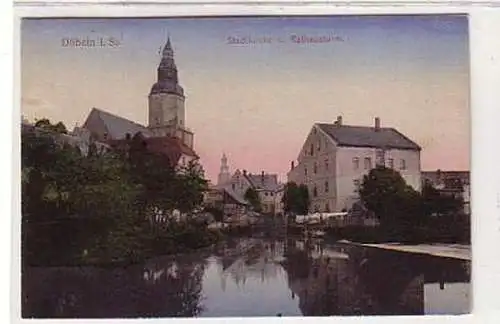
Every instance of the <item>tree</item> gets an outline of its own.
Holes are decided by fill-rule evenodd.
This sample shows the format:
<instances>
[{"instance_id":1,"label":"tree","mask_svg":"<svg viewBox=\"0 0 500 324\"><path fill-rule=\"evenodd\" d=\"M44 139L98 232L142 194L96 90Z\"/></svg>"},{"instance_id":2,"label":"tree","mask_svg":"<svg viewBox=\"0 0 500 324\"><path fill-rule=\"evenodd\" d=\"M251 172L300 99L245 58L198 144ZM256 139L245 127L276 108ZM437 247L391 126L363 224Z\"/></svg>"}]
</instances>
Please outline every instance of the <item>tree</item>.
<instances>
[{"instance_id":1,"label":"tree","mask_svg":"<svg viewBox=\"0 0 500 324\"><path fill-rule=\"evenodd\" d=\"M379 166L370 171L368 175L365 175L359 191L361 200L368 209L374 212L383 226L395 228L406 228L417 224L422 221L421 212L421 195L405 182L400 173L390 168Z\"/></svg>"},{"instance_id":2,"label":"tree","mask_svg":"<svg viewBox=\"0 0 500 324\"><path fill-rule=\"evenodd\" d=\"M35 123L35 127L51 132L66 134L68 133L66 126L61 122L55 123L57 124L52 124L49 119L45 118L38 120Z\"/></svg>"},{"instance_id":3,"label":"tree","mask_svg":"<svg viewBox=\"0 0 500 324\"><path fill-rule=\"evenodd\" d=\"M282 201L284 205L284 211L287 213L292 213L299 214L303 215L308 213L310 204L309 191L306 185L302 185L298 186L295 182L290 182L285 185L285 189Z\"/></svg>"},{"instance_id":4,"label":"tree","mask_svg":"<svg viewBox=\"0 0 500 324\"><path fill-rule=\"evenodd\" d=\"M423 213L428 216L434 215L438 216L443 215L457 213L463 208L463 200L461 196L447 195L440 192L440 191L433 187L431 183L425 182L422 189L422 195ZM458 188L462 190L464 188Z\"/></svg>"},{"instance_id":5,"label":"tree","mask_svg":"<svg viewBox=\"0 0 500 324\"><path fill-rule=\"evenodd\" d=\"M181 167L176 174L177 181L176 179L178 190L176 191L177 195L178 209L183 212L189 212L200 206L203 201L203 193L208 190L208 182L204 177L203 169L196 159L190 162L185 166Z\"/></svg>"},{"instance_id":6,"label":"tree","mask_svg":"<svg viewBox=\"0 0 500 324\"><path fill-rule=\"evenodd\" d=\"M262 209L260 198L257 191L253 188L252 189L251 187L247 189L244 195L244 198L251 204L255 211L260 212Z\"/></svg>"},{"instance_id":7,"label":"tree","mask_svg":"<svg viewBox=\"0 0 500 324\"><path fill-rule=\"evenodd\" d=\"M60 145L57 140L57 133L64 132L62 123L52 124L46 118L37 122L37 127L50 131L44 132L23 127L22 140L22 210L23 214L22 243L23 256L35 263L66 262L84 257L105 260L131 260L149 255L154 251L162 253L170 248L174 249L182 243L194 246L217 239L207 234L206 229L189 224L152 224L148 219L151 210L167 212L177 208L182 212L189 212L201 205L207 185L202 168L196 160L177 170L164 155L149 151L144 140L137 136L130 140L124 152L106 152L98 155L92 147L89 155L81 155L77 148L66 144ZM193 238L187 243L183 241L185 237Z\"/></svg>"},{"instance_id":8,"label":"tree","mask_svg":"<svg viewBox=\"0 0 500 324\"><path fill-rule=\"evenodd\" d=\"M304 184L301 184L298 189L299 189L299 201L300 203L298 207L298 213L302 214L306 214L309 212L310 204L310 199L308 187Z\"/></svg>"}]
</instances>

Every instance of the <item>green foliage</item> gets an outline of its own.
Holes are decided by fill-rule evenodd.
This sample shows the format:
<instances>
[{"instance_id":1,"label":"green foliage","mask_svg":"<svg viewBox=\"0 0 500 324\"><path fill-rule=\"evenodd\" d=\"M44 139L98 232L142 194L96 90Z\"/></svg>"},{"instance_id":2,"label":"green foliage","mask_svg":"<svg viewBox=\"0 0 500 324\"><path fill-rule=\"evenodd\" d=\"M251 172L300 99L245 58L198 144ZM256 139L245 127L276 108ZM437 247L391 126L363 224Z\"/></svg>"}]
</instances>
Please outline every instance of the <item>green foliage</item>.
<instances>
[{"instance_id":1,"label":"green foliage","mask_svg":"<svg viewBox=\"0 0 500 324\"><path fill-rule=\"evenodd\" d=\"M260 198L257 191L256 190L252 188L248 188L245 193L244 196L245 199L251 204L255 211L260 212L262 209Z\"/></svg>"},{"instance_id":2,"label":"green foliage","mask_svg":"<svg viewBox=\"0 0 500 324\"><path fill-rule=\"evenodd\" d=\"M34 126L41 129L51 132L66 134L68 133L66 126L61 122L59 122L56 124L51 124L50 120L45 118L44 119L38 120L36 121Z\"/></svg>"},{"instance_id":3,"label":"green foliage","mask_svg":"<svg viewBox=\"0 0 500 324\"><path fill-rule=\"evenodd\" d=\"M195 161L176 171L164 156L149 152L138 138L125 154L106 153L100 154L90 148L88 155L84 156L74 147L58 143L57 134L63 132L62 122L52 126L48 120L44 119L37 122L37 127L50 131L46 132L28 130L22 132L22 172L23 254L28 262L40 264L86 261L97 261L135 260L156 253L165 253L174 251L182 246L196 247L200 244L208 244L218 237L206 231L206 227L196 227L190 219L181 230L174 223L156 224L151 210L160 210L166 213L176 209L187 213L201 205L207 185L201 166Z\"/></svg>"},{"instance_id":4,"label":"green foliage","mask_svg":"<svg viewBox=\"0 0 500 324\"><path fill-rule=\"evenodd\" d=\"M460 221L451 216L460 214L459 212L463 205L463 200L450 196L446 196L442 194L428 183L424 184L421 194L408 185L399 173L395 170L383 167L377 167L369 172L364 178L359 191L361 199L365 206L376 214L382 226L383 237L398 240L421 241L443 239L447 237L453 237L463 241L468 238L464 233L471 227L459 217ZM436 220L431 219L430 215L452 215Z\"/></svg>"},{"instance_id":5,"label":"green foliage","mask_svg":"<svg viewBox=\"0 0 500 324\"><path fill-rule=\"evenodd\" d=\"M422 189L423 209L424 214L429 216L434 215L438 216L451 214L460 213L463 206L463 199L460 197L455 197L451 195L443 195L429 183L425 182Z\"/></svg>"},{"instance_id":6,"label":"green foliage","mask_svg":"<svg viewBox=\"0 0 500 324\"><path fill-rule=\"evenodd\" d=\"M309 212L310 202L309 191L306 185L302 185L298 186L295 182L288 182L285 187L285 191L282 200L284 204L284 211L287 213L292 213L301 215L305 215Z\"/></svg>"},{"instance_id":7,"label":"green foliage","mask_svg":"<svg viewBox=\"0 0 500 324\"><path fill-rule=\"evenodd\" d=\"M375 213L382 225L401 229L401 227L408 228L422 221L421 212L421 195L405 182L400 173L390 168L379 166L370 171L369 174L364 176L359 192L361 199L367 208Z\"/></svg>"}]
</instances>

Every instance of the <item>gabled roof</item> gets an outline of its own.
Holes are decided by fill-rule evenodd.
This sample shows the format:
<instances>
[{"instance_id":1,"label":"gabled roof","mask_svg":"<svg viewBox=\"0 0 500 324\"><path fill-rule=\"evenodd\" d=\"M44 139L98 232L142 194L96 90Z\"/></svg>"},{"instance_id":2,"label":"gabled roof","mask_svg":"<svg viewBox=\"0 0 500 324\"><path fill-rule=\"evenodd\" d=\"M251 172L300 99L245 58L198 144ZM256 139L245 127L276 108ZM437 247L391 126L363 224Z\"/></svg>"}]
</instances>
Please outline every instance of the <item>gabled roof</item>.
<instances>
[{"instance_id":1,"label":"gabled roof","mask_svg":"<svg viewBox=\"0 0 500 324\"><path fill-rule=\"evenodd\" d=\"M101 119L107 129L109 137L113 139L121 139L125 138L127 133L133 136L140 131L146 138L152 135L149 129L142 125L122 117L113 114L96 108L93 108L87 119L88 120L93 117L97 117Z\"/></svg>"},{"instance_id":2,"label":"gabled roof","mask_svg":"<svg viewBox=\"0 0 500 324\"><path fill-rule=\"evenodd\" d=\"M336 142L339 146L352 147L361 147L384 148L416 150L421 150L420 146L393 128L386 128L382 127L377 130L373 127L359 126L339 125L333 124L317 123L316 125Z\"/></svg>"},{"instance_id":3,"label":"gabled roof","mask_svg":"<svg viewBox=\"0 0 500 324\"><path fill-rule=\"evenodd\" d=\"M279 186L278 181L278 176L275 174L247 174L243 176L245 176L253 187L257 189L262 189L266 190L275 191L278 187Z\"/></svg>"},{"instance_id":4,"label":"gabled roof","mask_svg":"<svg viewBox=\"0 0 500 324\"><path fill-rule=\"evenodd\" d=\"M238 203L244 205L249 205L251 204L247 201L246 201L244 197L239 194L232 189L230 184L220 184L212 187L211 190L215 190L220 192L224 192L234 200Z\"/></svg>"},{"instance_id":5,"label":"gabled roof","mask_svg":"<svg viewBox=\"0 0 500 324\"><path fill-rule=\"evenodd\" d=\"M231 188L227 186L226 186L221 190L223 190L233 199L238 203L244 205L250 205L250 203L244 199L245 198L239 195Z\"/></svg>"}]
</instances>

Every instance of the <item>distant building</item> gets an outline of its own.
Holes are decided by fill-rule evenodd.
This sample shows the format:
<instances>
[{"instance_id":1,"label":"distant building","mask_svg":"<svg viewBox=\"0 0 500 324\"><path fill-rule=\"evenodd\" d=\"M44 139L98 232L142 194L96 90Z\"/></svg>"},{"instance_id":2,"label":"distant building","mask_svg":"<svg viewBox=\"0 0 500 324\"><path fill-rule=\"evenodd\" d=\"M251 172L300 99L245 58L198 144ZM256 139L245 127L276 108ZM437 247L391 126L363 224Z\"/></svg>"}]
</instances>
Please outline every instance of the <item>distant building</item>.
<instances>
[{"instance_id":1,"label":"distant building","mask_svg":"<svg viewBox=\"0 0 500 324\"><path fill-rule=\"evenodd\" d=\"M228 188L237 196L244 200L244 197L248 189L252 188L258 193L262 208L262 212L266 214L275 214L276 206L276 196L281 188L279 183L277 174L270 174L263 171L259 174L254 174L250 173L245 170L242 171L238 169L230 176L226 155L224 154L221 160L221 165L218 177L218 186Z\"/></svg>"},{"instance_id":2,"label":"distant building","mask_svg":"<svg viewBox=\"0 0 500 324\"><path fill-rule=\"evenodd\" d=\"M95 148L97 154L102 154L109 151L112 148L106 143L101 142L93 138L90 133L83 129L76 128L73 132L67 134L52 132L50 132L42 128L33 125L26 121L23 121L21 128L22 132L33 132L39 134L51 134L57 144L62 145L66 144L79 149L82 155L88 155L90 146L93 145Z\"/></svg>"},{"instance_id":3,"label":"distant building","mask_svg":"<svg viewBox=\"0 0 500 324\"><path fill-rule=\"evenodd\" d=\"M216 185L209 188L204 194L204 206L209 207L216 208L222 210L225 216L241 216L248 212L250 205L244 198L236 193L229 187L224 185L220 186Z\"/></svg>"},{"instance_id":4,"label":"distant building","mask_svg":"<svg viewBox=\"0 0 500 324\"><path fill-rule=\"evenodd\" d=\"M298 164L291 162L291 169L288 174L288 181L293 181L299 185L304 184L308 186L311 199L311 212L349 211L354 203L359 201L358 189L364 176L377 165L382 165L397 170L409 185L417 191L421 191L420 147L407 137L393 128L380 127L380 118L376 118L373 127L343 125L341 115L334 124L318 123L314 124L302 147L298 157Z\"/></svg>"},{"instance_id":5,"label":"distant building","mask_svg":"<svg viewBox=\"0 0 500 324\"><path fill-rule=\"evenodd\" d=\"M251 186L259 195L260 200L262 208L262 212L266 214L275 214L275 198L277 191L279 188L278 178L277 174L268 174L263 171L259 174L253 174L243 171L243 176L247 179Z\"/></svg>"},{"instance_id":6,"label":"distant building","mask_svg":"<svg viewBox=\"0 0 500 324\"><path fill-rule=\"evenodd\" d=\"M447 171L438 170L434 171L426 171L422 172L422 184L429 183L442 194L457 197L463 199L464 207L464 212L466 215L470 214L470 171Z\"/></svg>"},{"instance_id":7,"label":"distant building","mask_svg":"<svg viewBox=\"0 0 500 324\"><path fill-rule=\"evenodd\" d=\"M220 171L218 176L217 185L222 185L228 183L231 177L229 170L228 162L227 158L225 154L222 155L221 162Z\"/></svg>"},{"instance_id":8,"label":"distant building","mask_svg":"<svg viewBox=\"0 0 500 324\"><path fill-rule=\"evenodd\" d=\"M83 129L75 127L75 129L70 134L61 136L66 140L66 142L74 146L78 146L83 155L88 155L91 145L95 145L96 153L101 154L107 152L111 150L111 146L107 143L101 142L93 138L88 130Z\"/></svg>"},{"instance_id":9,"label":"distant building","mask_svg":"<svg viewBox=\"0 0 500 324\"><path fill-rule=\"evenodd\" d=\"M274 194L274 213L275 215L280 216L284 215L284 204L283 199L285 190L285 186L284 184L280 184L277 188Z\"/></svg>"}]
</instances>

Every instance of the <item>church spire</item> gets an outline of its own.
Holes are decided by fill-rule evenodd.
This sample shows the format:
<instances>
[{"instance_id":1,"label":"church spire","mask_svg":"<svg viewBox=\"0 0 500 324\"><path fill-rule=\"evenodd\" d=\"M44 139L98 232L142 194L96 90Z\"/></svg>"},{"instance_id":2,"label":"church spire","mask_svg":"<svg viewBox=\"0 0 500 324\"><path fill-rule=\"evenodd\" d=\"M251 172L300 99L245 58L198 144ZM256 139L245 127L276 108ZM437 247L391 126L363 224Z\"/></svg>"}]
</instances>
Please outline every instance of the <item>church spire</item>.
<instances>
[{"instance_id":1,"label":"church spire","mask_svg":"<svg viewBox=\"0 0 500 324\"><path fill-rule=\"evenodd\" d=\"M225 153L224 152L221 159L220 172L218 176L218 182L217 184L219 185L227 183L230 179L230 175L229 170L228 161Z\"/></svg>"},{"instance_id":2,"label":"church spire","mask_svg":"<svg viewBox=\"0 0 500 324\"><path fill-rule=\"evenodd\" d=\"M174 58L174 54L171 43L170 36L168 36L166 44L163 49L162 56L162 60L165 59L169 59L173 60Z\"/></svg>"},{"instance_id":3,"label":"church spire","mask_svg":"<svg viewBox=\"0 0 500 324\"><path fill-rule=\"evenodd\" d=\"M176 94L180 96L184 96L184 92L182 88L179 84L178 73L174 58L174 52L171 41L170 36L168 36L166 43L163 48L161 60L159 65L157 69L157 82L153 86L151 90L151 94L164 93L169 93Z\"/></svg>"}]
</instances>

